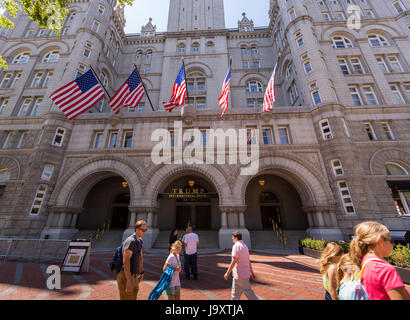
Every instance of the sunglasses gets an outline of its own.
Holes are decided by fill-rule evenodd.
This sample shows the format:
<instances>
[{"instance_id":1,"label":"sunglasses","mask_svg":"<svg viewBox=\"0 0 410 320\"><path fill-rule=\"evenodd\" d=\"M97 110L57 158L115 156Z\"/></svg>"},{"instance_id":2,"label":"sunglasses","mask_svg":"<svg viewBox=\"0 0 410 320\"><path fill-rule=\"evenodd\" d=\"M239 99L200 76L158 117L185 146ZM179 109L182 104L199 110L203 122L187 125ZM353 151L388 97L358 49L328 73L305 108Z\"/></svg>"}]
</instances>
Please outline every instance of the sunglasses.
<instances>
[{"instance_id":1,"label":"sunglasses","mask_svg":"<svg viewBox=\"0 0 410 320\"><path fill-rule=\"evenodd\" d=\"M138 229L145 233L147 230L147 228L143 229L139 228Z\"/></svg>"},{"instance_id":2,"label":"sunglasses","mask_svg":"<svg viewBox=\"0 0 410 320\"><path fill-rule=\"evenodd\" d=\"M390 237L388 238L384 238L384 239L394 245L394 242L392 238Z\"/></svg>"}]
</instances>

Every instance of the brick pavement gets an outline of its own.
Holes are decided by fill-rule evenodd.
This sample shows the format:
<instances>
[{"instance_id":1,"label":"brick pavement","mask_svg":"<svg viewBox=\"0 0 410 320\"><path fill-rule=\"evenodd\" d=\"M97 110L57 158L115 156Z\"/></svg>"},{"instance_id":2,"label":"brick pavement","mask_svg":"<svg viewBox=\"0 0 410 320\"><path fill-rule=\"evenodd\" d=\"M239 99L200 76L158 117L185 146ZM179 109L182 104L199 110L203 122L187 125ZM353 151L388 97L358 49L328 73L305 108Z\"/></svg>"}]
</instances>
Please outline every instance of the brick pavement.
<instances>
[{"instance_id":1,"label":"brick pavement","mask_svg":"<svg viewBox=\"0 0 410 320\"><path fill-rule=\"evenodd\" d=\"M62 277L62 289L53 291L46 290L46 269L49 264L37 264L8 261L0 264L0 300L118 300L119 296L115 279L115 274L109 270L108 264L112 256L112 252L99 254L93 252L91 259L90 272L79 275L64 273ZM321 277L316 260L307 256L272 254L251 251L252 264L257 278L252 284L255 293L262 300L323 300L324 296ZM185 280L181 272L181 279L182 287L181 298L188 300L229 300L232 280L224 281L223 276L230 263L230 252L226 250L221 252L199 254L198 259L199 280ZM162 272L162 268L166 258L166 254L151 253L144 253L145 273L144 279L140 286L139 299L145 300L158 281ZM164 292L160 299L167 299ZM247 299L244 295L241 299Z\"/></svg>"}]
</instances>

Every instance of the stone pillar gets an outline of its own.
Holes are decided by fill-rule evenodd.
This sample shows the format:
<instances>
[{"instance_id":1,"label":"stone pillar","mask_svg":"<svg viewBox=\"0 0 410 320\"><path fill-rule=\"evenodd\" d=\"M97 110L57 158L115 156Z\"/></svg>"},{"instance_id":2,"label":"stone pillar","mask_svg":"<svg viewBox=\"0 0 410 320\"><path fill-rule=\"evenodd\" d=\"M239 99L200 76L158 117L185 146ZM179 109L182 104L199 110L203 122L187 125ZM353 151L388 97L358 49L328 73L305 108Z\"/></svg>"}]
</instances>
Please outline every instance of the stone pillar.
<instances>
[{"instance_id":1,"label":"stone pillar","mask_svg":"<svg viewBox=\"0 0 410 320\"><path fill-rule=\"evenodd\" d=\"M130 215L129 228L134 228L136 221L137 213L135 211L131 211L131 208L130 211Z\"/></svg>"},{"instance_id":2,"label":"stone pillar","mask_svg":"<svg viewBox=\"0 0 410 320\"><path fill-rule=\"evenodd\" d=\"M154 243L158 235L159 231L156 227L157 208L153 207L129 207L131 215L129 228L124 231L123 236L123 240L130 236L134 231L134 227L136 222L140 220L145 220L147 223L147 227L148 229L143 238L144 242L144 249L150 249Z\"/></svg>"},{"instance_id":3,"label":"stone pillar","mask_svg":"<svg viewBox=\"0 0 410 320\"><path fill-rule=\"evenodd\" d=\"M47 237L47 238L52 239L62 239L71 240L72 238L78 231L75 227L80 213L83 210L79 208L55 207L50 206L48 209L49 215L47 221L46 226L43 230L40 237L43 239Z\"/></svg>"},{"instance_id":4,"label":"stone pillar","mask_svg":"<svg viewBox=\"0 0 410 320\"><path fill-rule=\"evenodd\" d=\"M79 215L79 213L75 213L72 215L71 228L75 228L75 226L76 226Z\"/></svg>"},{"instance_id":5,"label":"stone pillar","mask_svg":"<svg viewBox=\"0 0 410 320\"><path fill-rule=\"evenodd\" d=\"M223 229L227 229L227 213L224 211L222 211L221 214L221 228Z\"/></svg>"},{"instance_id":6,"label":"stone pillar","mask_svg":"<svg viewBox=\"0 0 410 320\"><path fill-rule=\"evenodd\" d=\"M327 206L320 206L304 207L303 210L308 214L308 218L310 216L314 219L309 219L310 226L307 232L309 236L316 239L331 240L333 241L344 240L344 237L342 232L338 226L337 223L334 204ZM328 215L327 219L324 219L324 215ZM314 223L312 225L310 220ZM328 222L327 224L325 220Z\"/></svg>"}]
</instances>

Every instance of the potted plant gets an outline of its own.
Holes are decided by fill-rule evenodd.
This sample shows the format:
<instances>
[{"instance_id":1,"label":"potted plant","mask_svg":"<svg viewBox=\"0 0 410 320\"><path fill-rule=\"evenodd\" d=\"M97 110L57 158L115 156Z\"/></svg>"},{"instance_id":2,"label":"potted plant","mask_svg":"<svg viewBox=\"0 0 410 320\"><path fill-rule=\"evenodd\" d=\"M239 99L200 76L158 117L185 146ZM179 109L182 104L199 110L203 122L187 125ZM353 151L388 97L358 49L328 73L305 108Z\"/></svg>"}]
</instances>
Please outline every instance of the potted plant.
<instances>
[{"instance_id":1,"label":"potted plant","mask_svg":"<svg viewBox=\"0 0 410 320\"><path fill-rule=\"evenodd\" d=\"M393 265L394 265L404 283L409 284L410 284L410 250L404 246L400 245L397 245L392 251L390 257L386 258L387 261Z\"/></svg>"}]
</instances>

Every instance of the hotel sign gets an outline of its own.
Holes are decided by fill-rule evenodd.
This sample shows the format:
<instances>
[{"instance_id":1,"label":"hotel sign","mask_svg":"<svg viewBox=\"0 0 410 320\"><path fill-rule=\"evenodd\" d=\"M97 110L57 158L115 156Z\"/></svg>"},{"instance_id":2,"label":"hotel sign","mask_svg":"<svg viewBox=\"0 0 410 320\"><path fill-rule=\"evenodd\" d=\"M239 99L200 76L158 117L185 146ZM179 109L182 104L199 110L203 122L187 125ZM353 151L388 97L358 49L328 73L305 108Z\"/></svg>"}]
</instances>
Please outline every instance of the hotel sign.
<instances>
[{"instance_id":1,"label":"hotel sign","mask_svg":"<svg viewBox=\"0 0 410 320\"><path fill-rule=\"evenodd\" d=\"M205 189L200 187L196 188L197 187L189 188L182 188L176 187L178 188L173 188L171 189L171 193L163 193L158 195L158 199L173 199L185 201L206 201L210 199L218 198L218 194L216 193L210 193L205 190Z\"/></svg>"}]
</instances>

